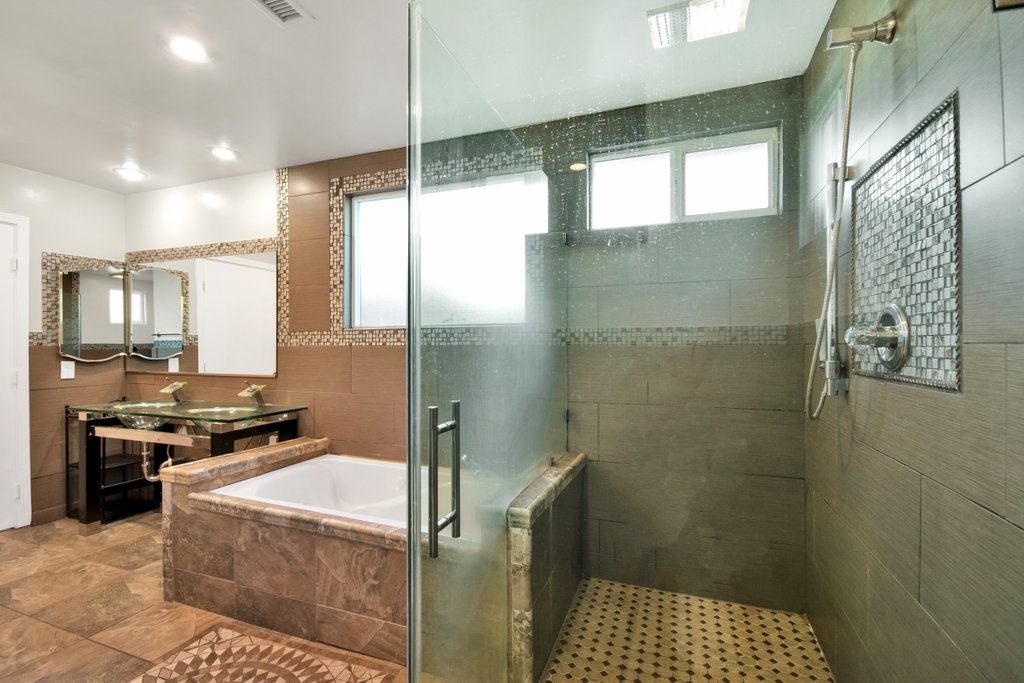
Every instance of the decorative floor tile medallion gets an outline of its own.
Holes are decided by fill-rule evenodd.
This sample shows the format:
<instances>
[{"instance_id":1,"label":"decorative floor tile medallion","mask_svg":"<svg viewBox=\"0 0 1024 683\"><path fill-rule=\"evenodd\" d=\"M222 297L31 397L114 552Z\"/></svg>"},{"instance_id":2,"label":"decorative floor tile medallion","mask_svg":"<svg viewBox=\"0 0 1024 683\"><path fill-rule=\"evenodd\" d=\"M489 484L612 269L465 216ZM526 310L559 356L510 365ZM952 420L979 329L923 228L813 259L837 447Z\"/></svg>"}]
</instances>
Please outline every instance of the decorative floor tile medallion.
<instances>
[{"instance_id":1,"label":"decorative floor tile medallion","mask_svg":"<svg viewBox=\"0 0 1024 683\"><path fill-rule=\"evenodd\" d=\"M325 682L382 683L393 681L395 676L364 666L339 660L322 654L303 651L290 646L235 632L225 628L216 628L188 645L181 651L155 666L132 683L155 683L164 681L234 683L264 682L297 683Z\"/></svg>"}]
</instances>

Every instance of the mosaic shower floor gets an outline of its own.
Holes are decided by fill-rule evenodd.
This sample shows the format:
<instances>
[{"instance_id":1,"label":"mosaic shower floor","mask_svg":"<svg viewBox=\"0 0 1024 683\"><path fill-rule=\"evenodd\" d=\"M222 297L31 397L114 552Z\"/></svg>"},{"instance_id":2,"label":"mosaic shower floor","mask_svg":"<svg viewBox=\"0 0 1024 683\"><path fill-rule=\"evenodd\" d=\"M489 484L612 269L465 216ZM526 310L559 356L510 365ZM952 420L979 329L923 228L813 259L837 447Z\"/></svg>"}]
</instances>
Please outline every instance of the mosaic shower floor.
<instances>
[{"instance_id":1,"label":"mosaic shower floor","mask_svg":"<svg viewBox=\"0 0 1024 683\"><path fill-rule=\"evenodd\" d=\"M611 681L628 680L651 681L833 681L832 675L805 616L596 579L583 580L546 667L546 681Z\"/></svg>"}]
</instances>

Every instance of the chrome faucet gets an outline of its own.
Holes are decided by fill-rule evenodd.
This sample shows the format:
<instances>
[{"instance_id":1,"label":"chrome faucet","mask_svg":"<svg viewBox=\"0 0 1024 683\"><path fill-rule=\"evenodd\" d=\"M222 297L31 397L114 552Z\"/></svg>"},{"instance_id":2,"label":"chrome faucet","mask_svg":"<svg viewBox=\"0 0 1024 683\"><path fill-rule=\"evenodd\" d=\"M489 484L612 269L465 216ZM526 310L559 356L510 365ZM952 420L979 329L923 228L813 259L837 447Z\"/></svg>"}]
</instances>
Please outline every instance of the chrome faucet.
<instances>
[{"instance_id":1,"label":"chrome faucet","mask_svg":"<svg viewBox=\"0 0 1024 683\"><path fill-rule=\"evenodd\" d=\"M266 385L254 385L247 380L243 380L247 387L237 394L239 397L248 398L253 398L257 404L261 406L265 405L265 400L261 393L266 387Z\"/></svg>"},{"instance_id":2,"label":"chrome faucet","mask_svg":"<svg viewBox=\"0 0 1024 683\"><path fill-rule=\"evenodd\" d=\"M182 402L186 399L180 393L187 384L187 381L173 381L168 378L164 378L172 383L158 391L161 393L170 394L175 402Z\"/></svg>"}]
</instances>

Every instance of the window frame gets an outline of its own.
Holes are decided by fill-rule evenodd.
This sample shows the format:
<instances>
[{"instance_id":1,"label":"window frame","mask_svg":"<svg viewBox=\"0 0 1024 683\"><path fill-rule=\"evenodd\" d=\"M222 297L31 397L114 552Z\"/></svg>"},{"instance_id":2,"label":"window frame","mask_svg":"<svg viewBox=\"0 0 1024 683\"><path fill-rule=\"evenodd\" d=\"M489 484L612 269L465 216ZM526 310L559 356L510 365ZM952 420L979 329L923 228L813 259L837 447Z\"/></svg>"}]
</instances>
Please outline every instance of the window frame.
<instances>
[{"instance_id":1,"label":"window frame","mask_svg":"<svg viewBox=\"0 0 1024 683\"><path fill-rule=\"evenodd\" d=\"M377 200L404 197L406 201L406 213L408 217L408 193L405 187L392 187L390 188L378 188L361 192L347 194L344 199L345 203L344 248L344 272L351 275L344 278L345 300L343 315L343 324L345 329L356 330L383 330L406 329L408 317L408 299L406 303L406 322L396 325L357 325L358 296L360 281L359 277L360 267L359 261L356 257L356 233L358 217L358 205L360 201L372 198Z\"/></svg>"},{"instance_id":2,"label":"window frame","mask_svg":"<svg viewBox=\"0 0 1024 683\"><path fill-rule=\"evenodd\" d=\"M592 170L599 162L641 157L655 154L670 153L670 221L659 225L714 221L781 214L781 178L782 174L781 131L778 125L740 130L735 130L698 137L693 137L592 151L588 153L588 168ZM769 206L761 208L691 215L686 215L685 198L685 167L687 154L748 145L767 142L769 175L768 182ZM653 227L646 224L626 225L610 227L594 227L593 206L593 172L588 176L588 230L601 231L641 227Z\"/></svg>"}]
</instances>

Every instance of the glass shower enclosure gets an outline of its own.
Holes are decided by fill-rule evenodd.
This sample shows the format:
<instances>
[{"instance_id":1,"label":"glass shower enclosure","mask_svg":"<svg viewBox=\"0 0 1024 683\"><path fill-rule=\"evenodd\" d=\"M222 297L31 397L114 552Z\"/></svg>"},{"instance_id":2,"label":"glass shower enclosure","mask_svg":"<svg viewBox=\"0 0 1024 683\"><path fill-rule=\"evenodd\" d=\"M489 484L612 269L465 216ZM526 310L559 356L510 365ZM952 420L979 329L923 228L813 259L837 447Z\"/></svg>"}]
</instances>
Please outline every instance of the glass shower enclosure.
<instances>
[{"instance_id":1,"label":"glass shower enclosure","mask_svg":"<svg viewBox=\"0 0 1024 683\"><path fill-rule=\"evenodd\" d=\"M410 187L411 197L410 458L413 480L410 637L409 673L423 680L498 681L507 679L509 630L506 508L561 450L587 453L580 539L585 577L799 612L804 609L805 521L801 368L805 349L803 246L819 232L815 211L801 211L801 121L831 120L834 89L805 104L803 76L834 2L785 2L786 12L753 2L744 36L690 37L673 24L679 3L625 0L412 0L411 7ZM817 207L824 195L808 180L807 203ZM771 58L746 48L751 42L771 47ZM807 154L825 156L817 141ZM683 42L660 49L663 38Z\"/></svg>"},{"instance_id":2,"label":"glass shower enclosure","mask_svg":"<svg viewBox=\"0 0 1024 683\"><path fill-rule=\"evenodd\" d=\"M449 9L439 2L411 3L411 86L410 173L411 236L409 357L410 443L410 490L422 493L412 497L410 533L410 674L423 680L503 681L506 674L507 612L506 509L510 501L546 467L554 454L565 450L566 354L558 336L566 328L565 237L548 219L551 190L540 161L500 119L430 24L435 11L447 22Z\"/></svg>"}]
</instances>

